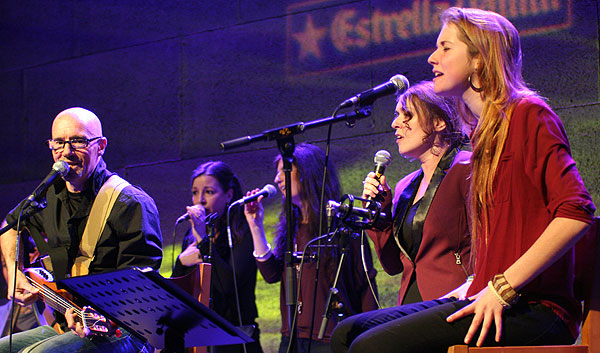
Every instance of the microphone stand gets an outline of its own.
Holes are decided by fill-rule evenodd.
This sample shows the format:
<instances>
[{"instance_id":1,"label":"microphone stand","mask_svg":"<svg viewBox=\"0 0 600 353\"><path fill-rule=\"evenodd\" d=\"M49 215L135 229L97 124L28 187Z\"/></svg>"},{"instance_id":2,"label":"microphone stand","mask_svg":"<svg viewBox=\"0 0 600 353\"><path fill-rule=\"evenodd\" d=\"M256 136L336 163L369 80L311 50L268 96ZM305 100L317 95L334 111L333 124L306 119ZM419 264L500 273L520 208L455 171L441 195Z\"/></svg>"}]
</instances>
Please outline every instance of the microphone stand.
<instances>
[{"instance_id":1,"label":"microphone stand","mask_svg":"<svg viewBox=\"0 0 600 353\"><path fill-rule=\"evenodd\" d=\"M35 214L35 213L39 212L45 208L47 204L46 203L44 198L43 200L39 202L35 201L29 204L25 210L22 213L20 217L8 223L5 227L0 228L0 236L7 232L7 231L15 226L19 222L19 218L22 221L29 218Z\"/></svg>"},{"instance_id":2,"label":"microphone stand","mask_svg":"<svg viewBox=\"0 0 600 353\"><path fill-rule=\"evenodd\" d=\"M335 277L329 292L325 307L325 311L323 315L319 332L317 337L319 340L323 339L329 319L330 320L333 303L333 297L339 293L339 290L337 289L337 285L343 265L345 259L349 251L349 245L350 229L344 229L339 232L342 234L340 239L341 245L341 254L339 258L338 264ZM344 304L338 304L338 310L340 305Z\"/></svg>"},{"instance_id":3,"label":"microphone stand","mask_svg":"<svg viewBox=\"0 0 600 353\"><path fill-rule=\"evenodd\" d=\"M293 156L295 145L292 135L291 137L277 139L278 148L281 154L286 188L285 189L285 205L287 234L286 241L286 250L284 254L285 272L284 271L285 281L285 298L288 315L288 324L290 339L288 348L288 352L297 352L297 345L296 326L294 320L292 319L296 309L296 299L297 279L294 267L295 260L294 253L294 239L295 221L292 207L291 182L291 176Z\"/></svg>"},{"instance_id":4,"label":"microphone stand","mask_svg":"<svg viewBox=\"0 0 600 353\"><path fill-rule=\"evenodd\" d=\"M250 136L246 136L226 141L220 143L220 147L222 151L243 146L256 142L265 140L268 141L288 138L301 133L309 129L332 124L338 122L344 121L349 127L353 127L357 119L361 119L370 116L372 107L370 106L364 106L350 112L315 120L307 123L299 122L265 131L259 134Z\"/></svg>"},{"instance_id":5,"label":"microphone stand","mask_svg":"<svg viewBox=\"0 0 600 353\"><path fill-rule=\"evenodd\" d=\"M296 328L291 317L296 309L296 290L297 278L294 272L294 240L293 235L295 222L292 210L291 193L291 174L293 158L295 147L293 136L302 133L306 130L335 123L344 121L347 125L351 127L355 124L356 120L370 116L372 107L370 106L360 106L353 111L312 121L307 123L300 122L264 131L260 134L250 136L246 136L226 141L220 143L220 147L223 151L229 149L244 146L256 142L265 140L267 141L276 140L282 158L286 189L285 202L284 206L286 214L287 224L286 250L284 254L285 272L284 271L285 284L285 298L288 311L288 325L290 333L290 343L288 352L297 352L296 337Z\"/></svg>"},{"instance_id":6,"label":"microphone stand","mask_svg":"<svg viewBox=\"0 0 600 353\"><path fill-rule=\"evenodd\" d=\"M10 316L9 323L10 321L9 336L9 350L12 351L13 339L13 325L16 300L15 302L16 282L17 272L19 268L18 264L20 256L20 229L19 229L21 221L29 218L36 213L41 211L47 206L46 199L42 197L41 201L35 200L27 204L26 208L22 210L26 203L22 203L20 207L20 213L18 217L0 229L0 237L17 224L17 229L15 249L15 265L13 287L13 292L12 294L13 298L10 311Z\"/></svg>"}]
</instances>

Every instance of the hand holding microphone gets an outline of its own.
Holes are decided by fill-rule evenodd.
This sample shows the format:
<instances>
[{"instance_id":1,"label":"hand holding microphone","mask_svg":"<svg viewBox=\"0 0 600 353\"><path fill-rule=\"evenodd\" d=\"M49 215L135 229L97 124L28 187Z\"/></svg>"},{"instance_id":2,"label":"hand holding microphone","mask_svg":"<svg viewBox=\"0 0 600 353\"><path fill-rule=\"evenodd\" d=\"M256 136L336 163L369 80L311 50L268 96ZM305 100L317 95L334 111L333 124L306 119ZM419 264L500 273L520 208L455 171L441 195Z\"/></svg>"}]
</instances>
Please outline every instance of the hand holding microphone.
<instances>
[{"instance_id":1,"label":"hand holding microphone","mask_svg":"<svg viewBox=\"0 0 600 353\"><path fill-rule=\"evenodd\" d=\"M186 207L187 212L177 219L176 225L188 219L192 221L192 232L198 242L207 236L206 229L207 225L214 225L214 223L218 217L218 213L214 212L206 215L206 210L203 205L197 204L195 205Z\"/></svg>"},{"instance_id":2,"label":"hand holding microphone","mask_svg":"<svg viewBox=\"0 0 600 353\"><path fill-rule=\"evenodd\" d=\"M370 200L374 199L380 192L384 191L391 192L391 190L387 183L384 173L386 168L391 162L391 156L389 152L385 150L380 150L375 155L374 160L375 164L374 171L369 173L363 182L364 186L363 189L362 198Z\"/></svg>"},{"instance_id":3,"label":"hand holding microphone","mask_svg":"<svg viewBox=\"0 0 600 353\"><path fill-rule=\"evenodd\" d=\"M218 217L218 212L214 212L207 215L206 215L205 219L206 225L214 224L214 223ZM176 220L176 225L191 218L189 213L185 213ZM188 209L192 207L194 206L189 206Z\"/></svg>"},{"instance_id":4,"label":"hand holding microphone","mask_svg":"<svg viewBox=\"0 0 600 353\"><path fill-rule=\"evenodd\" d=\"M250 225L260 223L262 223L264 215L264 209L261 203L262 199L266 197L274 196L277 192L277 188L271 184L267 184L261 189L255 189L251 191L247 192L246 197L240 199L233 203L231 207L237 204L245 205L244 208L244 213L246 216L246 218Z\"/></svg>"},{"instance_id":5,"label":"hand holding microphone","mask_svg":"<svg viewBox=\"0 0 600 353\"><path fill-rule=\"evenodd\" d=\"M270 184L266 184L262 189L258 191L254 190L251 192L247 193L247 196L240 199L232 203L230 207L234 207L236 205L244 205L248 203L252 202L256 200L261 196L267 198L276 195L277 191L276 187Z\"/></svg>"}]
</instances>

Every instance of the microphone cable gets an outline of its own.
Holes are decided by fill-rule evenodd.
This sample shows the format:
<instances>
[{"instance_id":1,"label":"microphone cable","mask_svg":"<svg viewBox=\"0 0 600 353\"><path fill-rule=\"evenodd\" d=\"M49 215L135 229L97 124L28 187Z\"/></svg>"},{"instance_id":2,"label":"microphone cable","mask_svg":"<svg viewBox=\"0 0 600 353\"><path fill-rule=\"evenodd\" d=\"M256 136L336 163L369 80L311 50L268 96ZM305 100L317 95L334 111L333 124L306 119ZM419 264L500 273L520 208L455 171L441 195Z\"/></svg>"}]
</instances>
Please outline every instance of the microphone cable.
<instances>
[{"instance_id":1,"label":"microphone cable","mask_svg":"<svg viewBox=\"0 0 600 353\"><path fill-rule=\"evenodd\" d=\"M337 227L333 232L327 233L316 238L309 240L303 249L301 258L298 270L298 284L297 289L296 298L299 298L300 292L303 269L304 262L306 257L305 255L310 247L316 242L318 243L317 248L317 256L319 256L321 247L320 244L321 241L335 235L339 229ZM295 326L298 312L297 308L298 304L298 300L297 299L296 307L292 321L292 326ZM286 352L290 353L292 338L291 336L292 332L290 329L290 338ZM311 318L313 322L310 327L314 326L314 318L315 306L313 301L313 308ZM307 352L310 352L310 341L312 341L312 329L310 335L309 344L307 348ZM319 260L317 257L317 264Z\"/></svg>"},{"instance_id":2,"label":"microphone cable","mask_svg":"<svg viewBox=\"0 0 600 353\"><path fill-rule=\"evenodd\" d=\"M327 178L328 166L330 151L331 137L333 124L331 123L328 127L328 132L326 141L325 158L324 168L321 189L319 208L319 233L322 231L325 200L325 187ZM321 240L318 241L316 268L315 271L315 282L313 296L313 305L311 313L311 325L309 333L309 338L307 350L310 351L314 329L314 323L316 307L316 300L318 289L318 284L320 264L321 254ZM335 117L335 116L341 107L340 103L336 108L331 116ZM331 230L327 229L328 233ZM322 238L321 236L316 239Z\"/></svg>"},{"instance_id":3,"label":"microphone cable","mask_svg":"<svg viewBox=\"0 0 600 353\"><path fill-rule=\"evenodd\" d=\"M175 222L172 233L172 240L171 245L172 243L171 262L171 267L173 273L173 269L175 266L175 254L174 256L176 249L176 230L179 223Z\"/></svg>"},{"instance_id":4,"label":"microphone cable","mask_svg":"<svg viewBox=\"0 0 600 353\"><path fill-rule=\"evenodd\" d=\"M365 254L365 235L366 231L367 230L363 229L361 231L361 235L360 239L361 243L360 250L361 248L361 259L365 275L371 292L374 298L377 305L378 309L382 309L382 307L379 301L377 294L376 294L370 277L368 271ZM368 245L368 240L366 242Z\"/></svg>"},{"instance_id":5,"label":"microphone cable","mask_svg":"<svg viewBox=\"0 0 600 353\"><path fill-rule=\"evenodd\" d=\"M228 243L230 250L230 256L232 267L233 280L235 296L237 313L240 329L243 325L241 315L241 311L240 304L238 286L236 272L235 257L233 251L233 242L231 230L230 219L230 212L233 205L232 203L227 209L227 214L226 218L227 228ZM244 353L247 353L246 343L242 344Z\"/></svg>"},{"instance_id":6,"label":"microphone cable","mask_svg":"<svg viewBox=\"0 0 600 353\"><path fill-rule=\"evenodd\" d=\"M11 302L10 316L9 339L9 353L12 353L12 348L14 329L13 325L16 325L15 316L14 318L16 307L16 298L15 300L17 277L19 264L20 244L20 231L22 215L23 215L24 203L21 207L17 221L17 229L15 251L15 265L13 281L12 301Z\"/></svg>"}]
</instances>

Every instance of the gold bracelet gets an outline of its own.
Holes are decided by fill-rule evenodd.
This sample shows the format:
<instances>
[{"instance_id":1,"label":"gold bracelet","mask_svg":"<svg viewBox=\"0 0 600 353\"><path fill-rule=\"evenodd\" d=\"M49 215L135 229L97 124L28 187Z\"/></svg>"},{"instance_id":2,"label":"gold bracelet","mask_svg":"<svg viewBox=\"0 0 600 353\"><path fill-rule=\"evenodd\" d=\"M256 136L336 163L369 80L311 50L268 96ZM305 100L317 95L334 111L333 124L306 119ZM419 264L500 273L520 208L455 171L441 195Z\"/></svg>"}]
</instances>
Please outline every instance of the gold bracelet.
<instances>
[{"instance_id":1,"label":"gold bracelet","mask_svg":"<svg viewBox=\"0 0 600 353\"><path fill-rule=\"evenodd\" d=\"M505 301L504 300L496 290L493 285L492 281L489 281L488 283L488 287L495 295L501 305L507 309L511 307L512 306Z\"/></svg>"},{"instance_id":2,"label":"gold bracelet","mask_svg":"<svg viewBox=\"0 0 600 353\"><path fill-rule=\"evenodd\" d=\"M269 243L267 243L267 248L266 252L260 255L257 254L256 251L253 251L253 256L258 260L264 260L268 258L271 254L271 247Z\"/></svg>"},{"instance_id":3,"label":"gold bracelet","mask_svg":"<svg viewBox=\"0 0 600 353\"><path fill-rule=\"evenodd\" d=\"M497 294L502 298L504 302L508 303L511 307L513 305L518 301L520 296L508 282L503 274L496 274L491 281L494 289Z\"/></svg>"}]
</instances>

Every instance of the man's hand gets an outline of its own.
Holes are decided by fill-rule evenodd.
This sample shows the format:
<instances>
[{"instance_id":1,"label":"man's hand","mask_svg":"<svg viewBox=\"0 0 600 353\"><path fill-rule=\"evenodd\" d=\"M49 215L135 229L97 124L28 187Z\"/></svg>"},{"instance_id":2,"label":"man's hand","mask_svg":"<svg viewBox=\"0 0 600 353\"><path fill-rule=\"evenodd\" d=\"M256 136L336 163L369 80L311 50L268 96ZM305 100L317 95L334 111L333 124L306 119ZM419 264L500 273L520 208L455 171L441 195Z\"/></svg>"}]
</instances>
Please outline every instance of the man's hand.
<instances>
[{"instance_id":1,"label":"man's hand","mask_svg":"<svg viewBox=\"0 0 600 353\"><path fill-rule=\"evenodd\" d=\"M18 304L22 306L30 305L35 302L38 298L37 293L38 295L39 290L30 284L29 280L26 277L20 270L17 272L16 291L13 291L14 278L14 274L13 270L8 270L8 292L7 299L13 299ZM12 297L14 292L14 298Z\"/></svg>"},{"instance_id":2,"label":"man's hand","mask_svg":"<svg viewBox=\"0 0 600 353\"><path fill-rule=\"evenodd\" d=\"M81 322L76 320L77 316L73 308L68 308L65 313L65 317L67 321L67 324L71 331L72 332L81 338L87 337L90 333L89 328L83 326Z\"/></svg>"}]
</instances>

